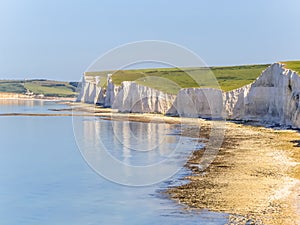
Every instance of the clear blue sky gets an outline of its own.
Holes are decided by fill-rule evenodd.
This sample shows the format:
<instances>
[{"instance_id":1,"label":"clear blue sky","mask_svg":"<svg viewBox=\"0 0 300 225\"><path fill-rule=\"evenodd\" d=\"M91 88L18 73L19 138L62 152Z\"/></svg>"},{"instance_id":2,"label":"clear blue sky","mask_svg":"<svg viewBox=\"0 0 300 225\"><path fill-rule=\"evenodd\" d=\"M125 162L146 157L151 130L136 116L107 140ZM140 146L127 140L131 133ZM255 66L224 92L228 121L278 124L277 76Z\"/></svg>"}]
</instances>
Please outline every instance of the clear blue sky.
<instances>
[{"instance_id":1,"label":"clear blue sky","mask_svg":"<svg viewBox=\"0 0 300 225\"><path fill-rule=\"evenodd\" d=\"M150 39L169 41L185 46L195 52L209 65L225 65L267 63L289 59L300 59L300 0L253 0L249 1L235 0L188 0L184 1L148 0L130 0L126 1L102 0L0 0L0 78L44 78L64 80L79 80L81 75L94 59L114 47L129 42Z\"/></svg>"}]
</instances>

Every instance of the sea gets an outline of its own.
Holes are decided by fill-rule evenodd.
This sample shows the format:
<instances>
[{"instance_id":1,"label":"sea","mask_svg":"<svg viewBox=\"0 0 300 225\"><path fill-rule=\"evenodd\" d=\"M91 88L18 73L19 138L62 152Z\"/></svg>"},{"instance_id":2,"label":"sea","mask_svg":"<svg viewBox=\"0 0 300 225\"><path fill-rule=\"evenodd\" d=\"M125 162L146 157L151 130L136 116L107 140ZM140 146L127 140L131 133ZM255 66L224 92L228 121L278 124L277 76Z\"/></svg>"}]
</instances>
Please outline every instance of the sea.
<instances>
[{"instance_id":1,"label":"sea","mask_svg":"<svg viewBox=\"0 0 300 225\"><path fill-rule=\"evenodd\" d=\"M160 224L164 225L189 224L205 225L214 224L225 224L228 220L228 214L191 209L172 200L165 192L168 188L188 182L183 177L191 173L183 166L193 150L199 144L197 140L178 135L178 127L169 124L133 122L125 120L111 120L104 118L85 115L78 115L70 116L70 106L57 102L37 100L10 100L0 100L0 225L99 225L103 224L126 225ZM58 109L60 115L56 116ZM9 115L15 113L19 115Z\"/></svg>"}]
</instances>

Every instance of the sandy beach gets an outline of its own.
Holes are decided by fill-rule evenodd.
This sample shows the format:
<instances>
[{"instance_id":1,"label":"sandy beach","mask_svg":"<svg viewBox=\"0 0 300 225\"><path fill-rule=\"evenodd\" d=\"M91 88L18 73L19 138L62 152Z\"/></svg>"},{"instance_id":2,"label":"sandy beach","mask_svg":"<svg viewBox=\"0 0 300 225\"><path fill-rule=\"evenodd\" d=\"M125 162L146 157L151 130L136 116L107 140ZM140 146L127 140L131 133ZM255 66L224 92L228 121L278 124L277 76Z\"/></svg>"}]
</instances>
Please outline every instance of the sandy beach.
<instances>
[{"instance_id":1,"label":"sandy beach","mask_svg":"<svg viewBox=\"0 0 300 225\"><path fill-rule=\"evenodd\" d=\"M211 165L204 172L193 168L193 176L187 177L190 182L188 184L172 188L167 191L173 199L184 205L192 208L207 209L219 212L224 212L232 214L230 218L229 224L299 224L299 177L300 173L299 140L300 137L298 132L289 130L278 130L239 124L227 123L224 141L217 156ZM199 162L202 156L203 150L195 152L187 164L187 167ZM198 131L192 128L183 129L183 135L194 137L199 136ZM209 122L205 122L204 129L200 133L200 137L207 137L209 130Z\"/></svg>"},{"instance_id":2,"label":"sandy beach","mask_svg":"<svg viewBox=\"0 0 300 225\"><path fill-rule=\"evenodd\" d=\"M68 102L75 101L75 98L59 97L41 97L33 95L33 96L23 94L4 92L0 92L0 101L13 100L21 100L19 101L26 100L35 100L52 101L66 101ZM1 102L0 104L2 104Z\"/></svg>"}]
</instances>

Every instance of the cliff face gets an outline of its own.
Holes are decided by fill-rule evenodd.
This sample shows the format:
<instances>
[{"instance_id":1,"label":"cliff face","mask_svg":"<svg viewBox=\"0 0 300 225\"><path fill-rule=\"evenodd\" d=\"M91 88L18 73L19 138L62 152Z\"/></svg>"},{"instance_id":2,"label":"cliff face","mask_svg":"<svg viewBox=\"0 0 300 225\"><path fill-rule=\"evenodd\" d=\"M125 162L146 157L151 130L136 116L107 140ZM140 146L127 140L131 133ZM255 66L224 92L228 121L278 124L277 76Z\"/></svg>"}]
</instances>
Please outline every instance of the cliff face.
<instances>
[{"instance_id":1,"label":"cliff face","mask_svg":"<svg viewBox=\"0 0 300 225\"><path fill-rule=\"evenodd\" d=\"M129 112L160 113L165 114L172 105L176 97L175 95L170 95L154 89L144 86L138 84L134 82L124 81L118 91L117 95L115 95L115 99L112 105L112 108L117 109L121 112Z\"/></svg>"},{"instance_id":2,"label":"cliff face","mask_svg":"<svg viewBox=\"0 0 300 225\"><path fill-rule=\"evenodd\" d=\"M149 87L143 86L133 82L126 81L122 82L121 86L115 86L110 77L109 76L106 89L100 87L92 81L87 82L86 80L83 81L80 93L77 99L78 102L90 103L112 108L117 109L121 112L150 113L160 113L165 114L171 107L176 97L176 95L167 94Z\"/></svg>"},{"instance_id":3,"label":"cliff face","mask_svg":"<svg viewBox=\"0 0 300 225\"><path fill-rule=\"evenodd\" d=\"M217 89L209 88L188 88L186 89L181 89L178 94L174 103L167 113L168 115L188 117L216 118L223 117L223 98L222 91Z\"/></svg>"},{"instance_id":4,"label":"cliff face","mask_svg":"<svg viewBox=\"0 0 300 225\"><path fill-rule=\"evenodd\" d=\"M120 88L114 85L114 83L112 81L111 77L109 77L106 90L104 102L104 107L112 107L114 103L115 99L115 98L119 92L119 90Z\"/></svg>"},{"instance_id":5,"label":"cliff face","mask_svg":"<svg viewBox=\"0 0 300 225\"><path fill-rule=\"evenodd\" d=\"M228 93L228 96L235 96L236 98L227 97L225 101L225 108L228 107L228 118L239 119L246 119L271 122L278 123L284 125L291 125L295 127L300 127L299 108L300 82L300 76L295 72L284 68L284 64L275 63L266 69L256 81L251 84L240 89L241 94L237 94L237 90L234 90ZM237 104L232 102L237 98ZM233 105L230 107L227 105Z\"/></svg>"},{"instance_id":6,"label":"cliff face","mask_svg":"<svg viewBox=\"0 0 300 225\"><path fill-rule=\"evenodd\" d=\"M96 86L95 84L91 82L87 82L85 78L83 78L81 86L81 89L79 94L77 98L77 101L88 103L95 103L96 91Z\"/></svg>"},{"instance_id":7,"label":"cliff face","mask_svg":"<svg viewBox=\"0 0 300 225\"><path fill-rule=\"evenodd\" d=\"M92 80L88 80L84 77L83 77L81 86L80 88L80 92L78 96L76 101L81 102L92 104L94 104L97 102L98 96L101 90L101 88L98 88L97 83L96 81ZM97 80L96 78L95 80Z\"/></svg>"},{"instance_id":8,"label":"cliff face","mask_svg":"<svg viewBox=\"0 0 300 225\"><path fill-rule=\"evenodd\" d=\"M109 78L106 90L97 87L97 83L84 81L81 90L78 101L89 103L96 103L107 107L111 107L117 109L121 112L144 112L161 113L176 116L214 118L221 118L241 120L251 120L274 123L296 127L300 127L300 77L296 72L286 69L279 63L275 63L269 67L252 83L238 89L227 92L211 88L193 88L181 89L176 96L168 94L162 92L148 87L142 86L134 82L124 81L120 87L116 87Z\"/></svg>"}]
</instances>

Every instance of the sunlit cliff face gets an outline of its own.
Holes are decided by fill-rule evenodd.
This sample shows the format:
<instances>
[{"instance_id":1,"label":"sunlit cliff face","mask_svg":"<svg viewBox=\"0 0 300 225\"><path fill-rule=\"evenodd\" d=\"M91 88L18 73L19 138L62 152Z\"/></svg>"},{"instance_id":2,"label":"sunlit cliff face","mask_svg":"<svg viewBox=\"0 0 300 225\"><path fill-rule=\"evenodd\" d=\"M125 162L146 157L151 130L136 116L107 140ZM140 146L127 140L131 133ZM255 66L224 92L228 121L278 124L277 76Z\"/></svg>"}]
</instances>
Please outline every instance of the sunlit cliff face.
<instances>
[{"instance_id":1,"label":"sunlit cliff face","mask_svg":"<svg viewBox=\"0 0 300 225\"><path fill-rule=\"evenodd\" d=\"M220 90L212 88L191 88L181 89L177 95L170 95L146 86L140 85L134 82L124 81L121 86L116 87L109 78L108 83L106 88L97 88L96 81L84 81L78 100L84 102L98 104L116 109L122 112L153 113L157 113L166 114L174 116L233 119L242 120L252 120L296 127L300 127L299 109L300 89L300 76L295 72L284 68L284 64L276 63L266 69L253 83L232 91L224 92Z\"/></svg>"}]
</instances>

